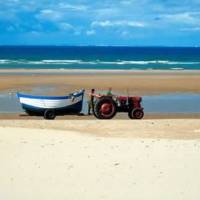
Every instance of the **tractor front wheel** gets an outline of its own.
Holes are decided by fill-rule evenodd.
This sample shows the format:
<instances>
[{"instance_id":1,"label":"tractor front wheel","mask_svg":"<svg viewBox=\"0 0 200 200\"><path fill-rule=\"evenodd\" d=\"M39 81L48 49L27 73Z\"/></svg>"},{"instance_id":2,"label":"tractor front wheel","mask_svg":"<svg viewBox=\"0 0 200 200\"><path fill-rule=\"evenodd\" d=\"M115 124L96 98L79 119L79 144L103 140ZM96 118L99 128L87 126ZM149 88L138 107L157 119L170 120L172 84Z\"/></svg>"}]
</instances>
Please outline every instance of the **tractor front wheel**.
<instances>
[{"instance_id":1,"label":"tractor front wheel","mask_svg":"<svg viewBox=\"0 0 200 200\"><path fill-rule=\"evenodd\" d=\"M108 97L103 97L99 99L98 99L96 103L95 102L94 110L94 114L96 118L101 119L112 119L116 114L117 107L116 104L112 98Z\"/></svg>"},{"instance_id":2,"label":"tractor front wheel","mask_svg":"<svg viewBox=\"0 0 200 200\"><path fill-rule=\"evenodd\" d=\"M142 109L132 109L128 114L129 118L132 119L142 119L144 117L144 113Z\"/></svg>"}]
</instances>

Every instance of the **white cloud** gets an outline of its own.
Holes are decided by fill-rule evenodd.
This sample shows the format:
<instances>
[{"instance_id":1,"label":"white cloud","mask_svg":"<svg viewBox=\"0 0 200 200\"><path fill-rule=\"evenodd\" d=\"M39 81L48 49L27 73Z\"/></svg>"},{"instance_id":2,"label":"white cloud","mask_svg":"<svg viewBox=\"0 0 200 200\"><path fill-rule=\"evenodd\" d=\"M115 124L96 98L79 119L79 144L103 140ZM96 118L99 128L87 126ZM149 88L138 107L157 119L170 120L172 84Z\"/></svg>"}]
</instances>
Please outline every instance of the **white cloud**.
<instances>
[{"instance_id":1,"label":"white cloud","mask_svg":"<svg viewBox=\"0 0 200 200\"><path fill-rule=\"evenodd\" d=\"M80 35L82 31L81 27L73 26L72 24L65 22L61 22L59 23L58 23L57 27L58 27L60 31L65 32L71 33L72 34L76 36Z\"/></svg>"},{"instance_id":2,"label":"white cloud","mask_svg":"<svg viewBox=\"0 0 200 200\"><path fill-rule=\"evenodd\" d=\"M57 22L58 21L62 21L66 19L66 17L72 16L72 17L76 16L77 18L77 14L75 13L70 13L71 10L71 12L78 11L85 11L87 10L87 6L83 5L62 3L57 4L59 5L50 4L39 11L40 12L36 14L36 18L42 20L53 21Z\"/></svg>"},{"instance_id":3,"label":"white cloud","mask_svg":"<svg viewBox=\"0 0 200 200\"><path fill-rule=\"evenodd\" d=\"M171 14L163 15L163 18L169 21L174 23L189 24L193 25L195 24L199 24L200 22L200 13L198 12L182 12L184 13Z\"/></svg>"},{"instance_id":4,"label":"white cloud","mask_svg":"<svg viewBox=\"0 0 200 200\"><path fill-rule=\"evenodd\" d=\"M94 12L95 16L101 19L102 18L109 17L113 16L111 17L119 16L120 14L120 9L116 7L108 7L106 8L101 8L93 9L92 12Z\"/></svg>"},{"instance_id":5,"label":"white cloud","mask_svg":"<svg viewBox=\"0 0 200 200\"><path fill-rule=\"evenodd\" d=\"M122 37L130 37L130 33L127 31L123 31L121 34Z\"/></svg>"},{"instance_id":6,"label":"white cloud","mask_svg":"<svg viewBox=\"0 0 200 200\"><path fill-rule=\"evenodd\" d=\"M40 32L36 31L32 31L29 33L35 36L40 36Z\"/></svg>"},{"instance_id":7,"label":"white cloud","mask_svg":"<svg viewBox=\"0 0 200 200\"><path fill-rule=\"evenodd\" d=\"M59 7L63 9L66 9L74 11L86 11L88 7L85 5L79 5L73 4L63 3L59 3Z\"/></svg>"},{"instance_id":8,"label":"white cloud","mask_svg":"<svg viewBox=\"0 0 200 200\"><path fill-rule=\"evenodd\" d=\"M87 30L86 33L86 35L91 36L91 35L95 35L96 34L95 30Z\"/></svg>"},{"instance_id":9,"label":"white cloud","mask_svg":"<svg viewBox=\"0 0 200 200\"><path fill-rule=\"evenodd\" d=\"M200 27L188 27L186 28L182 28L181 31L192 32L199 32L200 31Z\"/></svg>"},{"instance_id":10,"label":"white cloud","mask_svg":"<svg viewBox=\"0 0 200 200\"><path fill-rule=\"evenodd\" d=\"M66 31L70 30L74 30L74 28L71 24L63 22L61 23L59 23L59 28L62 30Z\"/></svg>"},{"instance_id":11,"label":"white cloud","mask_svg":"<svg viewBox=\"0 0 200 200\"><path fill-rule=\"evenodd\" d=\"M12 32L16 29L14 27L10 25L11 26L9 26L5 29L9 32Z\"/></svg>"},{"instance_id":12,"label":"white cloud","mask_svg":"<svg viewBox=\"0 0 200 200\"><path fill-rule=\"evenodd\" d=\"M48 9L43 9L45 10L41 10L40 13L43 14L51 14L55 11Z\"/></svg>"},{"instance_id":13,"label":"white cloud","mask_svg":"<svg viewBox=\"0 0 200 200\"><path fill-rule=\"evenodd\" d=\"M6 13L9 13L5 10L0 10L0 20L5 21L3 20L8 21L16 21L17 17L16 12L15 10L11 10L13 11L8 14Z\"/></svg>"},{"instance_id":14,"label":"white cloud","mask_svg":"<svg viewBox=\"0 0 200 200\"><path fill-rule=\"evenodd\" d=\"M128 6L132 4L134 2L131 0L123 0L119 2L121 3L120 4L127 6L128 4Z\"/></svg>"},{"instance_id":15,"label":"white cloud","mask_svg":"<svg viewBox=\"0 0 200 200\"><path fill-rule=\"evenodd\" d=\"M91 26L94 27L118 27L122 26L133 27L144 27L145 25L144 23L135 21L121 20L113 21L108 20L104 21L96 21L92 22Z\"/></svg>"},{"instance_id":16,"label":"white cloud","mask_svg":"<svg viewBox=\"0 0 200 200\"><path fill-rule=\"evenodd\" d=\"M42 19L54 21L57 21L63 18L63 13L55 10L49 9L44 9L40 11L40 13L35 17Z\"/></svg>"}]
</instances>

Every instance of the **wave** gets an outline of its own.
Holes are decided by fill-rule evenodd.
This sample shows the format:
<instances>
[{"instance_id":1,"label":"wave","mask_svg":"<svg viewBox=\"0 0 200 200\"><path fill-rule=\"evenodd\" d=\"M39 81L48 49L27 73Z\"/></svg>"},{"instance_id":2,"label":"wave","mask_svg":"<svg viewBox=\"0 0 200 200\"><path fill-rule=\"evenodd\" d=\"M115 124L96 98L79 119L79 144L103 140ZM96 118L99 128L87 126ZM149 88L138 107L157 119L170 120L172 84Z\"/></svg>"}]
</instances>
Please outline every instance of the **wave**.
<instances>
[{"instance_id":1,"label":"wave","mask_svg":"<svg viewBox=\"0 0 200 200\"><path fill-rule=\"evenodd\" d=\"M96 61L73 60L36 60L38 61L30 60L26 60L22 59L20 60L16 60L0 59L0 65L10 64L33 65L73 65L77 64L82 65L151 65L149 64L156 65L196 65L200 64L200 62L184 62L164 60L151 60L145 61L127 60L108 61L94 60Z\"/></svg>"},{"instance_id":2,"label":"wave","mask_svg":"<svg viewBox=\"0 0 200 200\"><path fill-rule=\"evenodd\" d=\"M11 61L7 60L1 59L0 62L0 64L6 64L10 62Z\"/></svg>"},{"instance_id":3,"label":"wave","mask_svg":"<svg viewBox=\"0 0 200 200\"><path fill-rule=\"evenodd\" d=\"M170 69L174 70L184 70L184 68L180 67L175 67Z\"/></svg>"}]
</instances>

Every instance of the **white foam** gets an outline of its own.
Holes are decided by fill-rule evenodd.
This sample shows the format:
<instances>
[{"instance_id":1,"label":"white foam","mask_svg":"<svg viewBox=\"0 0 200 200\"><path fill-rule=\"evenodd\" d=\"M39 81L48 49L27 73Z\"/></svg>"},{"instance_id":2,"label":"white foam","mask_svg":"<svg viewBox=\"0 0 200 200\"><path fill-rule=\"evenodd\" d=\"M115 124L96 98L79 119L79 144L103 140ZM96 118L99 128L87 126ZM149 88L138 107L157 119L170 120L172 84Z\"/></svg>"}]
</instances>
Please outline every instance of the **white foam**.
<instances>
[{"instance_id":1,"label":"white foam","mask_svg":"<svg viewBox=\"0 0 200 200\"><path fill-rule=\"evenodd\" d=\"M0 64L5 64L9 63L9 60L4 59L0 59Z\"/></svg>"},{"instance_id":2,"label":"white foam","mask_svg":"<svg viewBox=\"0 0 200 200\"><path fill-rule=\"evenodd\" d=\"M178 67L180 68L177 67L175 68L170 68L173 70L184 70L184 68Z\"/></svg>"},{"instance_id":3,"label":"white foam","mask_svg":"<svg viewBox=\"0 0 200 200\"><path fill-rule=\"evenodd\" d=\"M41 62L45 64L70 64L77 63L81 62L81 60L42 60Z\"/></svg>"},{"instance_id":4,"label":"white foam","mask_svg":"<svg viewBox=\"0 0 200 200\"><path fill-rule=\"evenodd\" d=\"M108 61L103 61L97 60L93 61L75 60L77 59L71 60L40 60L36 61L32 60L16 60L0 59L0 65L3 64L24 64L39 65L71 65L75 64L86 65L98 65L96 64L103 65L148 65L152 64L171 65L195 65L200 64L200 62L183 62L164 60L146 60L148 61L126 60Z\"/></svg>"},{"instance_id":5,"label":"white foam","mask_svg":"<svg viewBox=\"0 0 200 200\"><path fill-rule=\"evenodd\" d=\"M109 64L114 65L112 64L121 65L142 65L155 64L159 64L174 65L187 65L200 64L200 62L181 62L175 61L161 60L157 60L141 61L128 61L125 60L121 61L98 61L98 64Z\"/></svg>"}]
</instances>

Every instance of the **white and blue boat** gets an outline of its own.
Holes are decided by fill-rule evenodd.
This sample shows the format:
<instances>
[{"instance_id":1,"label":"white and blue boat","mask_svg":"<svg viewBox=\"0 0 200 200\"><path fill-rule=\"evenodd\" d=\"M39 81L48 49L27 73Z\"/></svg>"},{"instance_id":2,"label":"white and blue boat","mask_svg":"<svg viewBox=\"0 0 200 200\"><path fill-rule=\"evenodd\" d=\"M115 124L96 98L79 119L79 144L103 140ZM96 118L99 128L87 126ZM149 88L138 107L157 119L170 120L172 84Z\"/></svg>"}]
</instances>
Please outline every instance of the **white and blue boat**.
<instances>
[{"instance_id":1,"label":"white and blue boat","mask_svg":"<svg viewBox=\"0 0 200 200\"><path fill-rule=\"evenodd\" d=\"M84 92L84 90L80 90L80 91L72 93L66 96L36 96L18 93L17 92L17 96L21 104L23 109L30 115L43 115L45 119L53 119L57 116L55 115L77 114L81 112L83 104Z\"/></svg>"}]
</instances>

